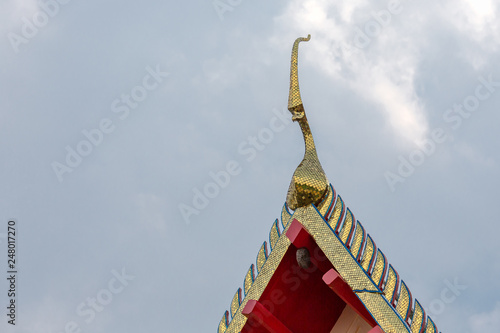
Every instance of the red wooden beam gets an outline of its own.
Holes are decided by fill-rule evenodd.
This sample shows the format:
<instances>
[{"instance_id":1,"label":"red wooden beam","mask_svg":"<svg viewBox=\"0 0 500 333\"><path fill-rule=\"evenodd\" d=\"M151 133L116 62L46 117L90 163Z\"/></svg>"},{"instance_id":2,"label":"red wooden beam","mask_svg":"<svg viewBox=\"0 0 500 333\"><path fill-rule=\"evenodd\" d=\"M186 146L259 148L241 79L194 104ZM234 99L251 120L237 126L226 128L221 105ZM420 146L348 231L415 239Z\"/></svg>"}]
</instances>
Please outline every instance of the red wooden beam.
<instances>
[{"instance_id":1,"label":"red wooden beam","mask_svg":"<svg viewBox=\"0 0 500 333\"><path fill-rule=\"evenodd\" d=\"M377 326L376 322L368 311L364 305L348 285L336 271L333 268L323 275L323 281L347 304L359 315L373 327ZM368 333L375 333L379 331L371 331Z\"/></svg>"},{"instance_id":2,"label":"red wooden beam","mask_svg":"<svg viewBox=\"0 0 500 333\"><path fill-rule=\"evenodd\" d=\"M294 246L298 248L302 248L304 247L308 249L310 256L311 262L323 272L327 272L332 266L329 261L317 245L314 239L297 219L294 219L291 224L286 233L286 235Z\"/></svg>"},{"instance_id":3,"label":"red wooden beam","mask_svg":"<svg viewBox=\"0 0 500 333\"><path fill-rule=\"evenodd\" d=\"M311 248L314 241L307 231L297 219L294 219L291 224L286 233L286 235L294 246L298 248L306 247Z\"/></svg>"},{"instance_id":4,"label":"red wooden beam","mask_svg":"<svg viewBox=\"0 0 500 333\"><path fill-rule=\"evenodd\" d=\"M263 327L270 333L294 333L286 327L283 323L270 312L259 302L255 300L249 300L242 311L242 314L246 316L250 320L261 325Z\"/></svg>"}]
</instances>

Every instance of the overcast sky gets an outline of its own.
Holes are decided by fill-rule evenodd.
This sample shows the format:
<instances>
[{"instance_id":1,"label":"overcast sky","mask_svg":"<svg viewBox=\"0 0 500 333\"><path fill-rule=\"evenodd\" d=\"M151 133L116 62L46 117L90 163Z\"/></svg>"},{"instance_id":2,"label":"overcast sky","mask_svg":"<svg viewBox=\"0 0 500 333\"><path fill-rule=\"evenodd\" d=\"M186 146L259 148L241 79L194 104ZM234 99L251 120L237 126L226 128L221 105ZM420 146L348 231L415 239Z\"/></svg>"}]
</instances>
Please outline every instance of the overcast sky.
<instances>
[{"instance_id":1,"label":"overcast sky","mask_svg":"<svg viewBox=\"0 0 500 333\"><path fill-rule=\"evenodd\" d=\"M1 332L13 332L215 332L223 314L281 210L292 174L303 156L302 134L286 109L288 99L290 52L295 37L312 35L310 42L300 44L299 75L302 96L323 168L335 188L442 331L460 333L496 332L500 324L500 254L498 207L500 192L500 67L500 4L492 0L400 1L337 0L249 1L230 0L154 1L3 0L0 13L0 172L0 276L7 276L7 221L15 218L17 230L17 326L7 325L8 281L0 282Z\"/></svg>"}]
</instances>

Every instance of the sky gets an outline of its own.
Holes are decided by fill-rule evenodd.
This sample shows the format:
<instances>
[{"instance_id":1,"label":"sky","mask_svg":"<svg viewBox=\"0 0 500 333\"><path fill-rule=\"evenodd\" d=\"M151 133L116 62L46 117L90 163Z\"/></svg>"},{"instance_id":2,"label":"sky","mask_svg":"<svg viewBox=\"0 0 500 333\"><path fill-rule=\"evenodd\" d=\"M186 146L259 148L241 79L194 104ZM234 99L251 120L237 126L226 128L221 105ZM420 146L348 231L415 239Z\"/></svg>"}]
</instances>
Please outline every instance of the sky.
<instances>
[{"instance_id":1,"label":"sky","mask_svg":"<svg viewBox=\"0 0 500 333\"><path fill-rule=\"evenodd\" d=\"M102 332L216 332L218 324L283 206L291 176L303 156L302 134L287 110L290 54L294 39L311 33L311 41L299 45L299 78L302 97L323 169L336 189L442 332L467 333L497 332L500 321L500 250L497 200L500 196L500 67L500 4L492 0L395 1L337 0L246 1L238 0L148 1L4 0L0 6L0 253L0 279L1 331L21 333ZM9 226L15 230L15 325L9 324L8 236Z\"/></svg>"}]
</instances>

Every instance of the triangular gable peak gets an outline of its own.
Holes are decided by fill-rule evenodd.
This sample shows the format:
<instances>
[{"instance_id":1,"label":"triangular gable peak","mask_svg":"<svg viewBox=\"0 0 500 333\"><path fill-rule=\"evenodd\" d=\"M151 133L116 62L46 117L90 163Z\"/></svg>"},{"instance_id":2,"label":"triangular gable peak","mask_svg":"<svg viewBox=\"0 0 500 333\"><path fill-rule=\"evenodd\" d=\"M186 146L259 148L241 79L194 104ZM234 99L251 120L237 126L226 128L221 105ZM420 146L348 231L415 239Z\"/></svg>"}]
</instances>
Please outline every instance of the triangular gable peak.
<instances>
[{"instance_id":1,"label":"triangular gable peak","mask_svg":"<svg viewBox=\"0 0 500 333\"><path fill-rule=\"evenodd\" d=\"M269 236L269 249L266 241L260 248L255 265L251 265L244 279L243 288L239 288L219 324L218 333L381 333L434 333L438 330L417 300L413 301L411 292L370 236L330 185L318 158L314 142L300 94L298 80L298 46L301 41L309 41L309 37L299 38L293 44L290 79L289 109L293 120L298 122L304 138L305 146L304 158L294 172L281 217L281 229L277 220L273 223ZM287 207L294 209L293 216Z\"/></svg>"},{"instance_id":2,"label":"triangular gable peak","mask_svg":"<svg viewBox=\"0 0 500 333\"><path fill-rule=\"evenodd\" d=\"M394 268L388 264L386 257L343 202L330 184L330 194L318 209L313 205L299 208L291 215L285 203L282 213L281 229L277 220L272 225L269 237L269 252L265 241L258 254L256 264L251 266L244 280L244 286L237 291L230 306L230 312L226 311L219 325L218 333L253 333L284 332L303 333L317 332L334 333L347 332L368 333L383 332L400 333L404 332L421 333L438 332L436 326L417 300L413 301L411 293ZM306 248L310 254L311 266L306 269L300 268L295 257L298 248Z\"/></svg>"}]
</instances>

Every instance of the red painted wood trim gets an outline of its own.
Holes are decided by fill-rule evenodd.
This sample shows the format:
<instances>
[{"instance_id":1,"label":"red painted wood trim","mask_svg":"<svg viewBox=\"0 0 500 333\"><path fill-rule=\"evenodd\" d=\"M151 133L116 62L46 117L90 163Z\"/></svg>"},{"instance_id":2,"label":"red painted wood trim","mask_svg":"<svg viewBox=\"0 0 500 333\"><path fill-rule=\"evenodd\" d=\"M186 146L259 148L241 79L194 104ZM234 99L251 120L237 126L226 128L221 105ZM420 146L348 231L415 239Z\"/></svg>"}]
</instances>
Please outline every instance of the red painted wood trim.
<instances>
[{"instance_id":1,"label":"red painted wood trim","mask_svg":"<svg viewBox=\"0 0 500 333\"><path fill-rule=\"evenodd\" d=\"M249 300L242 311L242 314L251 320L261 325L269 331L269 333L294 333L286 327L283 323L270 312L259 302L255 300Z\"/></svg>"},{"instance_id":2,"label":"red painted wood trim","mask_svg":"<svg viewBox=\"0 0 500 333\"><path fill-rule=\"evenodd\" d=\"M342 278L334 269L330 269L328 272L323 275L323 281L347 304L359 315L373 327L377 326L376 322L363 304L355 294L349 286ZM378 331L370 332L370 333L374 333Z\"/></svg>"},{"instance_id":3,"label":"red painted wood trim","mask_svg":"<svg viewBox=\"0 0 500 333\"><path fill-rule=\"evenodd\" d=\"M297 219L294 219L291 224L286 233L287 239L288 237L292 244L298 248L307 247L311 247L313 240L307 231Z\"/></svg>"},{"instance_id":4,"label":"red painted wood trim","mask_svg":"<svg viewBox=\"0 0 500 333\"><path fill-rule=\"evenodd\" d=\"M286 235L294 246L298 248L306 247L309 251L312 264L319 268L322 272L326 272L333 267L332 266L328 259L324 255L321 250L317 245L314 239L297 219L294 219L291 224L286 233Z\"/></svg>"}]
</instances>

